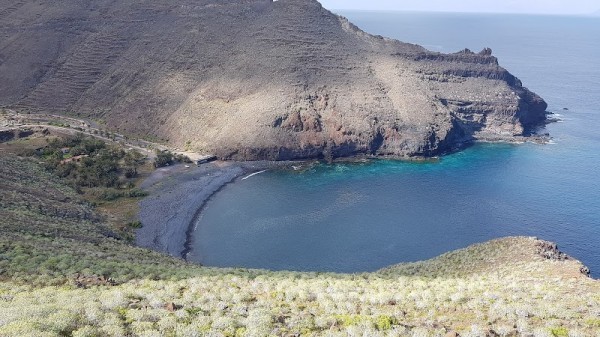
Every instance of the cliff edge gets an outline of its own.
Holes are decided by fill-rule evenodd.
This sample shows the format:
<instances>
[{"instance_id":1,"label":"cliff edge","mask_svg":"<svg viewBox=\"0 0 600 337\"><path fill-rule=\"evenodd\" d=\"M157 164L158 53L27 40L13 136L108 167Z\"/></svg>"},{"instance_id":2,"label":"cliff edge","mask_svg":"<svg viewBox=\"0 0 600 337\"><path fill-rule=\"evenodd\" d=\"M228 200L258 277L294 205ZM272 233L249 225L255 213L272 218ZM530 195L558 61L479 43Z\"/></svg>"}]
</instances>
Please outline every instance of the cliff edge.
<instances>
[{"instance_id":1,"label":"cliff edge","mask_svg":"<svg viewBox=\"0 0 600 337\"><path fill-rule=\"evenodd\" d=\"M471 140L511 140L528 133L546 120L546 103L500 65L489 49L476 53L466 50L453 54L434 53L419 46L367 34L346 20L326 10L316 0L238 0L225 2L216 0L98 1L88 2L65 0L58 3L36 0L27 2L14 0L0 3L0 83L0 105L24 111L67 113L103 121L109 127L129 135L163 139L172 145L218 155L222 159L264 159L279 160L357 155L428 156L445 152Z\"/></svg>"}]
</instances>

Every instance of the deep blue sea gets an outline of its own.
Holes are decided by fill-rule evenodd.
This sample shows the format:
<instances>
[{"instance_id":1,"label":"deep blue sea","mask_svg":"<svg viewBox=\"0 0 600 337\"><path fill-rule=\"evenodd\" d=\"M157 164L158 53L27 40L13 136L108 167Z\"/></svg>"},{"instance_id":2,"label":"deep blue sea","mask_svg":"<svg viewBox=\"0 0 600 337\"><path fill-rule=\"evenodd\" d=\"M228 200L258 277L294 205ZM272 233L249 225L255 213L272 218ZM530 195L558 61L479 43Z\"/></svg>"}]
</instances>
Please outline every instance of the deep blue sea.
<instances>
[{"instance_id":1,"label":"deep blue sea","mask_svg":"<svg viewBox=\"0 0 600 337\"><path fill-rule=\"evenodd\" d=\"M523 81L524 85L541 95L562 120L546 127L554 139L553 144L539 145L479 144L461 152L443 157L437 162L421 163L383 161L355 164L318 165L304 172L271 171L228 185L208 202L194 232L191 259L209 266L247 267L286 270L356 272L373 271L392 264L426 259L470 244L504 236L527 235L557 242L561 249L588 265L595 277L600 277L600 18L547 16L389 12L342 12L345 16L365 31L422 45L433 51L453 52L466 48L477 51L490 46L502 65Z\"/></svg>"}]
</instances>

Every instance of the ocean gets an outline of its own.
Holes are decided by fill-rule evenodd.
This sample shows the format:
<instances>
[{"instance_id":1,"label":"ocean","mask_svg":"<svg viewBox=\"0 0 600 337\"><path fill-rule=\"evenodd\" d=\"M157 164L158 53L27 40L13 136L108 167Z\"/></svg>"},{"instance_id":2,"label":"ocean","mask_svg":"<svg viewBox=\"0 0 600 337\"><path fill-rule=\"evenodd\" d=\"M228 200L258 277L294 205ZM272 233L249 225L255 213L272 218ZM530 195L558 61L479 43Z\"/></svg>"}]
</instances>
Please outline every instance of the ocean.
<instances>
[{"instance_id":1,"label":"ocean","mask_svg":"<svg viewBox=\"0 0 600 337\"><path fill-rule=\"evenodd\" d=\"M562 250L589 266L594 277L600 277L600 29L600 18L586 17L477 14L349 11L339 13L367 32L422 45L433 51L454 52L467 48L476 52L489 46L502 66L521 79L525 86L542 96L561 120L545 127L553 138L552 144L477 144L463 151L442 157L437 161L419 163L379 160L362 163L319 164L302 171L269 171L228 185L209 200L196 225L190 259L208 266L261 268L281 270L351 272L373 271L393 264L427 259L471 244L505 236L526 235L557 242Z\"/></svg>"}]
</instances>

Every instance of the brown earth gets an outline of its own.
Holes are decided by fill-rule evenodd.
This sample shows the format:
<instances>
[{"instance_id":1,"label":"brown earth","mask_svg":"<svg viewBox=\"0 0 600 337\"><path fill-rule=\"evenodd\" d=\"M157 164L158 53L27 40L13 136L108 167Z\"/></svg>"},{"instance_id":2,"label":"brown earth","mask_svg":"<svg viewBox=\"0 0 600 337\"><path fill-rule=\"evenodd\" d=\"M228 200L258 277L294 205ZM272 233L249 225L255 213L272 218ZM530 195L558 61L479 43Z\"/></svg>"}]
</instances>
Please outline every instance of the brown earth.
<instances>
[{"instance_id":1,"label":"brown earth","mask_svg":"<svg viewBox=\"0 0 600 337\"><path fill-rule=\"evenodd\" d=\"M325 10L316 0L237 0L233 1L199 0L113 1L109 0L87 1L65 0L58 2L11 0L0 0L0 104L21 111L65 113L102 121L114 130L133 136L167 140L170 145L218 155L222 159L267 159L276 160L357 155L429 156L445 152L472 140L515 140L545 121L546 104L540 97L523 87L520 81L500 66L489 48L476 54L467 50L454 54L437 54L418 46L364 33L345 19Z\"/></svg>"}]
</instances>

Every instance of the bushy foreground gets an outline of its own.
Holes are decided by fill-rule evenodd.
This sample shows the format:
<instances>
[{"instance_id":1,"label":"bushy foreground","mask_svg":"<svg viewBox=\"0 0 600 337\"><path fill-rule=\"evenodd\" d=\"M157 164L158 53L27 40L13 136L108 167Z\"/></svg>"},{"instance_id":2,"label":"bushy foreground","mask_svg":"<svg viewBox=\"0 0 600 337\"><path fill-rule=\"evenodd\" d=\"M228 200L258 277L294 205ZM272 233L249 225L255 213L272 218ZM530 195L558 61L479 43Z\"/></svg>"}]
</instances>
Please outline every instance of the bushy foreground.
<instances>
[{"instance_id":1,"label":"bushy foreground","mask_svg":"<svg viewBox=\"0 0 600 337\"><path fill-rule=\"evenodd\" d=\"M443 336L452 330L463 336L596 336L600 329L600 288L597 282L580 275L575 261L551 262L535 255L535 239L511 238L488 243L451 254L429 262L400 266L384 273L355 275L249 272L241 270L224 270L202 269L198 276L177 281L136 280L114 287L104 286L81 289L70 286L59 286L38 288L4 283L0 291L0 335L7 336L266 336L316 335L338 336ZM515 254L515 262L481 269L478 273L468 273L468 259L486 251L499 252L497 257ZM486 265L495 259L482 258ZM438 271L429 275L431 265ZM460 273L453 273L455 264Z\"/></svg>"},{"instance_id":2,"label":"bushy foreground","mask_svg":"<svg viewBox=\"0 0 600 337\"><path fill-rule=\"evenodd\" d=\"M318 336L445 336L454 332L464 336L597 336L600 331L600 283L582 275L579 261L541 254L548 246L534 238L504 238L446 254L430 261L394 266L376 273L352 275L255 271L195 267L161 255L130 246L112 235L88 206L78 201L77 195L47 175L33 163L12 157L0 158L1 197L0 222L2 232L0 248L0 336ZM100 279L99 285L81 282L81 275L109 277Z\"/></svg>"}]
</instances>

